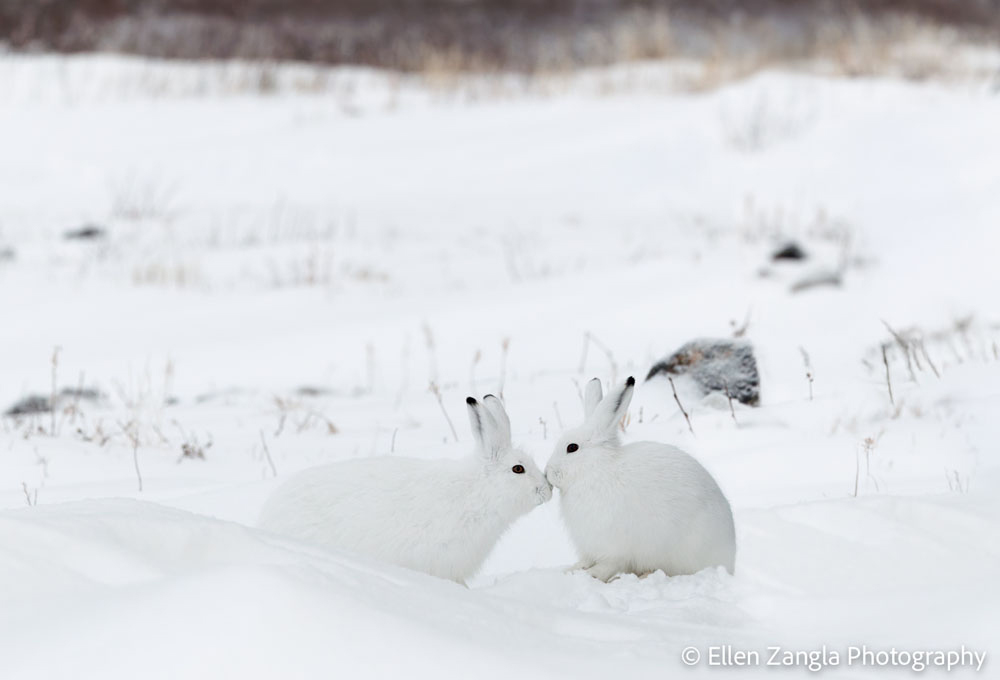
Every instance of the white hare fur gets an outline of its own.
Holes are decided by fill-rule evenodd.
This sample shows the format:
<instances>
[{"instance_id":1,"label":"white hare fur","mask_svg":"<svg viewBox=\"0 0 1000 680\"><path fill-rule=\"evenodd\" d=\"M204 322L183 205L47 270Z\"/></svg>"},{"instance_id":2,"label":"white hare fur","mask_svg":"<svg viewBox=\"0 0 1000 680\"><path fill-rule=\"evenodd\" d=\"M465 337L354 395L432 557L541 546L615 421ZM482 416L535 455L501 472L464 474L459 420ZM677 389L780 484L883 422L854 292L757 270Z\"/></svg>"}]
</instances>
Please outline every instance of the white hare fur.
<instances>
[{"instance_id":1,"label":"white hare fur","mask_svg":"<svg viewBox=\"0 0 1000 680\"><path fill-rule=\"evenodd\" d=\"M646 574L660 569L668 575L691 574L704 568L719 565L733 573L736 550L734 524L729 503L711 475L691 456L673 446L649 441L621 445L617 426L628 409L634 388L634 379L630 377L625 385L602 399L601 381L594 379L587 385L584 403L585 423L562 436L546 467L546 476L560 491L561 512L581 561L575 566L606 582L620 573Z\"/></svg>"},{"instance_id":2,"label":"white hare fur","mask_svg":"<svg viewBox=\"0 0 1000 680\"><path fill-rule=\"evenodd\" d=\"M500 400L490 394L480 403L471 397L466 400L476 444L476 456L461 460L426 460L398 457L359 459L308 469L294 476L267 500L258 523L261 528L325 547L349 551L461 583L476 573L500 537L514 520L552 497L551 486L531 458L511 444L509 419Z\"/></svg>"}]
</instances>

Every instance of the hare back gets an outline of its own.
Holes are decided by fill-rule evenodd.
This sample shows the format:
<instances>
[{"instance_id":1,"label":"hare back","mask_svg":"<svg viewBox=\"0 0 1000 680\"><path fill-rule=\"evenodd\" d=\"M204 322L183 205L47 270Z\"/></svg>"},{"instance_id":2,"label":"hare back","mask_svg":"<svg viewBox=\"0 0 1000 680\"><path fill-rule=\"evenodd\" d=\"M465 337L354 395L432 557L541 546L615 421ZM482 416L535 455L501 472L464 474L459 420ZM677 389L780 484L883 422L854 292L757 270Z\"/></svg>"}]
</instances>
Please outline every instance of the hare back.
<instances>
[{"instance_id":1,"label":"hare back","mask_svg":"<svg viewBox=\"0 0 1000 680\"><path fill-rule=\"evenodd\" d=\"M604 562L618 562L622 571L641 573L661 569L671 575L695 572L709 566L722 565L732 572L735 558L735 532L730 506L715 480L695 459L675 447L653 442L638 442L624 447L598 475L564 495L562 506L567 525L583 559Z\"/></svg>"},{"instance_id":2,"label":"hare back","mask_svg":"<svg viewBox=\"0 0 1000 680\"><path fill-rule=\"evenodd\" d=\"M454 580L462 580L475 572L502 531L483 526L486 510L477 506L474 489L478 470L462 461L383 457L347 461L310 469L297 474L276 491L262 511L259 524L264 529L328 548L345 550Z\"/></svg>"}]
</instances>

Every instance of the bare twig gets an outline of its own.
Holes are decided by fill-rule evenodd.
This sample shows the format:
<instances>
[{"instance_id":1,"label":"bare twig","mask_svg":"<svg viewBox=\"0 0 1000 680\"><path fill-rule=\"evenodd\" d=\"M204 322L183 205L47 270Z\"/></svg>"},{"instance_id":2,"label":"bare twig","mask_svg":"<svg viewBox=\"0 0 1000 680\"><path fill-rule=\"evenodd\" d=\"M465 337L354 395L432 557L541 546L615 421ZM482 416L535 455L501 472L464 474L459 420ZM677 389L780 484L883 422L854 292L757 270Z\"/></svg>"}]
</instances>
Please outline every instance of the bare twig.
<instances>
[{"instance_id":1,"label":"bare twig","mask_svg":"<svg viewBox=\"0 0 1000 680\"><path fill-rule=\"evenodd\" d=\"M426 349L428 353L429 375L429 379L432 384L437 381L437 366L434 335L432 330L429 325L425 322L422 327L424 332Z\"/></svg>"},{"instance_id":2,"label":"bare twig","mask_svg":"<svg viewBox=\"0 0 1000 680\"><path fill-rule=\"evenodd\" d=\"M459 442L457 433L451 419L446 410L440 390L435 382L432 381L429 386L429 391L433 393L438 401L439 405L454 438L455 442Z\"/></svg>"},{"instance_id":3,"label":"bare twig","mask_svg":"<svg viewBox=\"0 0 1000 680\"><path fill-rule=\"evenodd\" d=\"M50 427L50 436L56 436L56 419L57 397L57 379L58 359L61 346L54 346L51 360L51 386L50 409L51 424Z\"/></svg>"},{"instance_id":4,"label":"bare twig","mask_svg":"<svg viewBox=\"0 0 1000 680\"><path fill-rule=\"evenodd\" d=\"M948 336L947 341L948 346L952 353L955 359L957 364L963 364L964 360L958 350L952 338Z\"/></svg>"},{"instance_id":5,"label":"bare twig","mask_svg":"<svg viewBox=\"0 0 1000 680\"><path fill-rule=\"evenodd\" d=\"M300 434L310 427L312 423L314 416L312 411L307 411L304 417L296 426L296 432Z\"/></svg>"},{"instance_id":6,"label":"bare twig","mask_svg":"<svg viewBox=\"0 0 1000 680\"><path fill-rule=\"evenodd\" d=\"M164 445L169 445L169 441L160 428L156 425L152 425L151 428L158 437L160 439L160 443Z\"/></svg>"},{"instance_id":7,"label":"bare twig","mask_svg":"<svg viewBox=\"0 0 1000 680\"><path fill-rule=\"evenodd\" d=\"M276 405L279 410L279 422L273 436L277 438L283 431L288 416L289 404L283 399L275 395L273 398Z\"/></svg>"},{"instance_id":8,"label":"bare twig","mask_svg":"<svg viewBox=\"0 0 1000 680\"><path fill-rule=\"evenodd\" d=\"M735 320L730 320L730 324L733 330L733 337L740 338L745 335L749 327L751 319L752 308L748 308L743 324L738 327Z\"/></svg>"},{"instance_id":9,"label":"bare twig","mask_svg":"<svg viewBox=\"0 0 1000 680\"><path fill-rule=\"evenodd\" d=\"M912 360L916 367L919 372L923 372L924 369L920 361L920 356L917 350L918 345L916 340L911 340L908 349L908 354L912 356Z\"/></svg>"},{"instance_id":10,"label":"bare twig","mask_svg":"<svg viewBox=\"0 0 1000 680\"><path fill-rule=\"evenodd\" d=\"M539 422L543 429L543 439L547 439L547 424L545 420L541 417L538 418Z\"/></svg>"},{"instance_id":11,"label":"bare twig","mask_svg":"<svg viewBox=\"0 0 1000 680\"><path fill-rule=\"evenodd\" d=\"M892 388L890 374L889 363L887 357L887 348L884 343L882 346L882 357L885 368L888 391L891 405L895 405Z\"/></svg>"},{"instance_id":12,"label":"bare twig","mask_svg":"<svg viewBox=\"0 0 1000 680\"><path fill-rule=\"evenodd\" d=\"M969 358L972 359L974 355L974 351L971 340L969 336L969 330L973 321L973 316L970 315L955 321L954 326L966 349Z\"/></svg>"},{"instance_id":13,"label":"bare twig","mask_svg":"<svg viewBox=\"0 0 1000 680\"><path fill-rule=\"evenodd\" d=\"M862 442L865 455L866 471L866 475L875 485L876 491L880 491L878 480L872 476L870 468L870 459L878 439L871 437L866 437Z\"/></svg>"},{"instance_id":14,"label":"bare twig","mask_svg":"<svg viewBox=\"0 0 1000 680\"><path fill-rule=\"evenodd\" d=\"M174 363L172 359L168 358L165 365L164 371L163 394L163 402L165 406L171 398L172 386L174 371Z\"/></svg>"},{"instance_id":15,"label":"bare twig","mask_svg":"<svg viewBox=\"0 0 1000 680\"><path fill-rule=\"evenodd\" d=\"M860 466L860 454L856 449L856 473L853 497L857 497L859 492Z\"/></svg>"},{"instance_id":16,"label":"bare twig","mask_svg":"<svg viewBox=\"0 0 1000 680\"><path fill-rule=\"evenodd\" d=\"M668 380L671 386L674 398L687 423L687 424L692 435L694 435L694 431L688 414L682 404L677 393L674 382L671 376L668 375Z\"/></svg>"},{"instance_id":17,"label":"bare twig","mask_svg":"<svg viewBox=\"0 0 1000 680\"><path fill-rule=\"evenodd\" d=\"M890 333L900 348L903 353L911 379L916 381L916 377L913 366L910 354L911 348L911 343L899 333L898 333L884 320L881 321Z\"/></svg>"},{"instance_id":18,"label":"bare twig","mask_svg":"<svg viewBox=\"0 0 1000 680\"><path fill-rule=\"evenodd\" d=\"M71 425L74 425L77 417L80 413L80 402L84 389L85 375L83 371L81 371L78 378L78 382L76 392L75 392L72 406L70 410L71 418Z\"/></svg>"},{"instance_id":19,"label":"bare twig","mask_svg":"<svg viewBox=\"0 0 1000 680\"><path fill-rule=\"evenodd\" d=\"M323 413L317 410L309 408L303 408L301 404L297 404L290 406L285 402L286 407L293 408L306 411L304 417L298 422L292 421L295 425L297 433L301 433L311 428L314 424L321 423L325 424L327 434L331 435L338 434L339 431L335 424ZM276 437L280 434L285 422L287 412L282 414L278 431L273 435Z\"/></svg>"},{"instance_id":20,"label":"bare twig","mask_svg":"<svg viewBox=\"0 0 1000 680\"><path fill-rule=\"evenodd\" d=\"M123 424L119 421L119 426L126 437L132 446L133 461L138 484L138 491L143 492L143 481L139 465L137 452L139 447L139 439L138 426L134 419L127 424Z\"/></svg>"},{"instance_id":21,"label":"bare twig","mask_svg":"<svg viewBox=\"0 0 1000 680\"><path fill-rule=\"evenodd\" d=\"M501 342L501 350L502 348L500 373L498 389L498 395L502 402L504 398L504 390L506 374L507 360L510 343L510 337L504 337Z\"/></svg>"},{"instance_id":22,"label":"bare twig","mask_svg":"<svg viewBox=\"0 0 1000 680\"><path fill-rule=\"evenodd\" d=\"M398 432L398 428L394 428L391 439L390 453L394 452L396 437Z\"/></svg>"},{"instance_id":23,"label":"bare twig","mask_svg":"<svg viewBox=\"0 0 1000 680\"><path fill-rule=\"evenodd\" d=\"M36 460L36 464L42 467L42 484L43 486L48 478L48 459L40 455L36 447L34 447L34 453Z\"/></svg>"},{"instance_id":24,"label":"bare twig","mask_svg":"<svg viewBox=\"0 0 1000 680\"><path fill-rule=\"evenodd\" d=\"M806 370L805 374L808 382L809 392L809 398L811 402L813 399L813 383L814 379L812 371L810 357L806 350L800 346L799 348L802 355Z\"/></svg>"},{"instance_id":25,"label":"bare twig","mask_svg":"<svg viewBox=\"0 0 1000 680\"><path fill-rule=\"evenodd\" d=\"M733 398L728 386L728 381L724 381L724 386L725 394L727 398L732 418L734 423L738 425L738 422L736 418L735 413L733 402Z\"/></svg>"},{"instance_id":26,"label":"bare twig","mask_svg":"<svg viewBox=\"0 0 1000 680\"><path fill-rule=\"evenodd\" d=\"M267 443L262 428L259 432L265 458L272 472L273 477L277 478L278 474L276 468L270 453Z\"/></svg>"},{"instance_id":27,"label":"bare twig","mask_svg":"<svg viewBox=\"0 0 1000 680\"><path fill-rule=\"evenodd\" d=\"M132 440L133 452L133 461L138 483L138 491L142 493L143 487L143 482L139 466L137 453L139 445L137 434Z\"/></svg>"},{"instance_id":28,"label":"bare twig","mask_svg":"<svg viewBox=\"0 0 1000 680\"><path fill-rule=\"evenodd\" d=\"M940 378L940 373L931 359L927 351L925 344L922 339L919 344L920 349L927 363L937 378ZM994 350L996 349L996 345L994 343Z\"/></svg>"},{"instance_id":29,"label":"bare twig","mask_svg":"<svg viewBox=\"0 0 1000 680\"><path fill-rule=\"evenodd\" d=\"M26 482L22 482L22 488L26 501L27 505L30 507L37 505L37 495L38 491L36 487L34 490L33 494L29 492Z\"/></svg>"}]
</instances>

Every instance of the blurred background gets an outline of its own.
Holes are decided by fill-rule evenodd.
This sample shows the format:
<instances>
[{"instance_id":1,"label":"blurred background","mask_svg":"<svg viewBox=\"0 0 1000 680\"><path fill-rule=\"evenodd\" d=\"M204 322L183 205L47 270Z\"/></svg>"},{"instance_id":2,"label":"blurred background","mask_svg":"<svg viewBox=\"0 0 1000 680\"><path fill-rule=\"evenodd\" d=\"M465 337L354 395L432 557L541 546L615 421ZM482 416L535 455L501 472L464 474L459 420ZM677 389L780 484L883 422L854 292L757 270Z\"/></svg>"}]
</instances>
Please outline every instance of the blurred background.
<instances>
[{"instance_id":1,"label":"blurred background","mask_svg":"<svg viewBox=\"0 0 1000 680\"><path fill-rule=\"evenodd\" d=\"M684 58L737 62L742 71L784 61L823 58L846 74L856 75L886 68L886 51L892 44L932 34L949 41L991 41L1000 29L1000 5L994 0L875 0L844 2L825 0L433 0L203 0L41 0L5 0L0 6L0 33L12 49L66 52L108 51L163 58L289 60L331 64L356 64L408 71L457 70L534 72L594 66L639 59ZM924 64L907 75L926 78L933 64Z\"/></svg>"}]
</instances>

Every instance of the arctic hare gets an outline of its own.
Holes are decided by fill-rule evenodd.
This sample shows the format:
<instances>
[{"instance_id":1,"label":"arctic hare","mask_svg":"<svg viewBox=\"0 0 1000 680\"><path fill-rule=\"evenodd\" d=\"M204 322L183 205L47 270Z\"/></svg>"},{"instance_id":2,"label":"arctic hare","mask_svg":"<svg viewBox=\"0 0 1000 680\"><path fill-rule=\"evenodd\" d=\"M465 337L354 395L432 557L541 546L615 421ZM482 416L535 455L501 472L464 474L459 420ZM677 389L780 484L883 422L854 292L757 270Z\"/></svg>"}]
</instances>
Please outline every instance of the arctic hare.
<instances>
[{"instance_id":1,"label":"arctic hare","mask_svg":"<svg viewBox=\"0 0 1000 680\"><path fill-rule=\"evenodd\" d=\"M674 446L648 441L621 445L617 428L631 401L635 381L631 376L624 385L603 398L600 380L592 380L587 384L584 402L585 422L562 436L546 467L546 477L560 490L562 514L581 561L575 566L604 581L622 573L646 574L659 569L669 575L690 574L707 567L722 565L732 574L735 560L735 532L730 505L714 479L694 458Z\"/></svg>"},{"instance_id":2,"label":"arctic hare","mask_svg":"<svg viewBox=\"0 0 1000 680\"><path fill-rule=\"evenodd\" d=\"M308 469L296 475L274 492L262 510L259 527L329 548L342 549L459 582L475 574L505 530L516 519L552 497L551 486L529 456L511 445L510 421L500 400L488 394L481 404L471 397L467 398L468 412L476 444L475 456L460 460L427 460L398 457L358 459Z\"/></svg>"}]
</instances>

